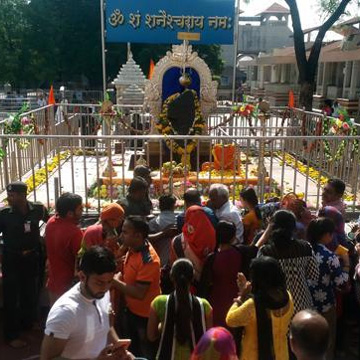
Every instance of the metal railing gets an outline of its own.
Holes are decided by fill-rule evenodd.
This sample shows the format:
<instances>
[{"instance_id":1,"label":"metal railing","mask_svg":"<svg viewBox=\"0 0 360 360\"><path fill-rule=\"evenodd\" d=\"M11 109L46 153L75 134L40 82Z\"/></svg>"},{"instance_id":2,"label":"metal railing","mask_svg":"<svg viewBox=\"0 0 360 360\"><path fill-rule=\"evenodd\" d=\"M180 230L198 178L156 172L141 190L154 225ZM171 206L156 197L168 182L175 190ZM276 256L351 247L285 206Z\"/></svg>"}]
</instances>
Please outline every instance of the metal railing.
<instances>
[{"instance_id":1,"label":"metal railing","mask_svg":"<svg viewBox=\"0 0 360 360\"><path fill-rule=\"evenodd\" d=\"M233 156L229 156L226 145L230 143L228 137L214 137L210 136L192 137L184 136L168 137L170 148L164 143L164 138L160 136L135 136L90 136L58 135L15 137L1 135L0 142L9 141L5 156L0 166L0 186L2 191L10 180L20 179L27 182L31 191L29 198L43 202L51 208L60 192L69 191L82 195L89 208L99 210L104 202L113 201L126 195L127 188L133 176L132 169L138 163L146 163L158 173L154 179L154 192L158 195L165 192L171 192L180 197L189 186L196 186L206 193L211 183L224 183L228 185L234 202L239 200L239 191L246 186L253 185L264 202L269 197L280 196L292 191L299 194L315 208L319 208L321 189L327 179L325 151L322 144L317 151L318 167L314 168L303 160L307 156L299 146L304 138L300 136L283 136L273 137L250 136L232 137L231 142L235 150ZM348 152L352 145L360 141L360 137L346 137L348 145L343 157L347 162L352 158L356 159L351 168L347 168L348 178L359 179L359 152ZM179 170L180 157L170 146L176 142L182 142L185 146L193 141L196 141L196 149L187 157L191 165ZM357 181L347 182L347 199L350 209L355 211L360 200ZM332 148L344 137L325 137ZM27 140L30 145L25 149L20 149L15 140ZM220 149L215 157L213 151L215 145L220 145ZM306 137L306 141L315 141L316 137ZM293 153L296 147L299 152L297 157ZM166 164L171 161L175 161L174 165Z\"/></svg>"},{"instance_id":2,"label":"metal railing","mask_svg":"<svg viewBox=\"0 0 360 360\"><path fill-rule=\"evenodd\" d=\"M346 198L350 209L355 211L360 200L358 185L359 171L359 137L330 136L321 138L308 135L315 132L317 124L322 115L295 111L284 115L284 108L272 109L269 119L249 122L246 118L239 116L230 117L230 110L212 114L208 120L209 136L192 137L186 136L167 137L168 146L163 135L131 135L133 131L118 124L112 125L112 136L103 136L96 128L99 118L99 108L93 105L72 104L43 107L22 115L36 120L38 135L24 135L20 136L0 135L0 143L5 154L0 164L0 190L4 199L6 184L14 180L26 180L31 190L30 198L52 206L60 192L67 191L79 193L89 205L88 211L97 210L107 201L113 201L126 195L127 187L132 178L132 169L136 164L145 162L158 172L154 182L156 194L172 192L180 197L188 186L200 187L205 193L211 183L219 182L228 184L233 200L238 201L241 187L251 185L255 186L262 202L272 196L280 196L291 191L299 193L316 209L320 204L321 189L327 178L336 176L344 180L347 186ZM139 130L151 129L153 120L150 114L144 113L140 107L123 107L122 112L126 123L138 125ZM195 150L188 156L191 166L182 170L177 166L182 158L172 149L175 142L185 147L194 140L196 144ZM229 160L227 146L234 144L233 158ZM173 161L177 163L161 171L164 164ZM219 150L214 157L214 148L217 144ZM303 122L304 116L305 120L305 136Z\"/></svg>"}]
</instances>

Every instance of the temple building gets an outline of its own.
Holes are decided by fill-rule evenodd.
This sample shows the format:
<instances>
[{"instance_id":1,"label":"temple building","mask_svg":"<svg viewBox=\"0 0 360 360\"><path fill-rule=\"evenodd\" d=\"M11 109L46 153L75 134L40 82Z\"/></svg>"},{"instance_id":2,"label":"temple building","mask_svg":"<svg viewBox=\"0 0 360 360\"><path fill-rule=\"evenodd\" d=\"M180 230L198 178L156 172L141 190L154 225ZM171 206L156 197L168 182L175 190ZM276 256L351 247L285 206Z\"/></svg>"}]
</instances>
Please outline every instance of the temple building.
<instances>
[{"instance_id":1,"label":"temple building","mask_svg":"<svg viewBox=\"0 0 360 360\"><path fill-rule=\"evenodd\" d=\"M272 49L287 46L293 45L292 32L288 25L290 10L276 3L274 3L268 8L255 16L240 16L239 21L239 32L237 62L239 67L243 58L255 58L260 54L269 53ZM219 91L219 98L231 98L234 56L234 45L222 45L222 56L225 68L221 76L221 83ZM239 86L240 82L244 82L246 78L246 73L238 70L236 85Z\"/></svg>"},{"instance_id":2,"label":"temple building","mask_svg":"<svg viewBox=\"0 0 360 360\"><path fill-rule=\"evenodd\" d=\"M314 108L320 108L324 100L328 99L336 101L353 115L357 113L359 109L360 83L360 32L359 28L360 18L356 17L335 26L331 30L341 35L343 40L333 41L324 45L321 52L317 71L316 90L314 97ZM260 53L255 59L241 62L241 69L247 73L247 84L253 96L265 96L272 105L286 105L288 100L288 93L291 88L296 94L299 88L298 81L298 73L295 56L294 47L290 46L282 49L274 49L268 53ZM312 45L309 34L319 29L316 27L303 32L308 35L306 46L309 52Z\"/></svg>"}]
</instances>

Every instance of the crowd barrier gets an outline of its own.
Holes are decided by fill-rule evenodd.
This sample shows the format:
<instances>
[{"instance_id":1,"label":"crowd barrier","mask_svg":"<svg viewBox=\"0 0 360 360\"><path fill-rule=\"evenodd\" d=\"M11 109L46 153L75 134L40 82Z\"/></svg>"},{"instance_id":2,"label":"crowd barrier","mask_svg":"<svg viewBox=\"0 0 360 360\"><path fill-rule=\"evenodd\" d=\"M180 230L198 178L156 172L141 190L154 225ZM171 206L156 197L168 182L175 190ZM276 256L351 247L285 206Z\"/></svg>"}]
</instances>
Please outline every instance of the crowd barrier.
<instances>
[{"instance_id":1,"label":"crowd barrier","mask_svg":"<svg viewBox=\"0 0 360 360\"><path fill-rule=\"evenodd\" d=\"M113 201L126 195L127 187L132 177L132 170L136 164L148 164L154 171L154 184L151 195L155 197L165 192L171 192L180 197L188 186L196 186L205 193L213 182L227 183L233 201L239 201L239 193L242 188L250 185L255 187L262 203L272 197L280 197L289 192L295 192L316 209L321 205L321 189L329 177L340 177L346 184L346 200L349 212L356 212L360 201L358 185L359 171L359 136L312 136L323 115L279 108L271 110L271 115L266 119L249 120L241 116L231 114L231 110L212 114L208 120L208 136L179 136L141 135L141 131L152 133L153 118L139 107L120 107L123 122L110 123L106 131L112 135L104 135L98 132L100 124L99 106L71 104L40 108L21 115L33 119L37 126L36 134L16 136L2 133L0 139L2 158L0 165L0 188L2 199L6 196L5 189L8 183L15 180L27 181L30 190L29 198L42 201L51 208L59 193L66 191L76 192L83 196L87 207L86 211L99 211L104 202ZM175 144L179 144L181 149L193 143L194 149L191 154L185 154L182 160L187 165L183 168L178 164L182 161Z\"/></svg>"}]
</instances>

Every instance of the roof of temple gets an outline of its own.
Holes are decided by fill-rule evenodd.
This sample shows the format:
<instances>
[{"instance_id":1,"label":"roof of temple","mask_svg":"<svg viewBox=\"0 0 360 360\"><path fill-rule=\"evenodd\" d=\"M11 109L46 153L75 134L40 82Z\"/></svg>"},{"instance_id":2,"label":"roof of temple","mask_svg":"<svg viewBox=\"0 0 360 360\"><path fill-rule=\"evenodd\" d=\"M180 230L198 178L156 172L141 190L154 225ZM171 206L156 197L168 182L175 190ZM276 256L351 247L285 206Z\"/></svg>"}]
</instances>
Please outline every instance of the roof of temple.
<instances>
[{"instance_id":1,"label":"roof of temple","mask_svg":"<svg viewBox=\"0 0 360 360\"><path fill-rule=\"evenodd\" d=\"M275 2L270 7L258 14L256 15L273 14L290 14L290 10L287 8Z\"/></svg>"}]
</instances>

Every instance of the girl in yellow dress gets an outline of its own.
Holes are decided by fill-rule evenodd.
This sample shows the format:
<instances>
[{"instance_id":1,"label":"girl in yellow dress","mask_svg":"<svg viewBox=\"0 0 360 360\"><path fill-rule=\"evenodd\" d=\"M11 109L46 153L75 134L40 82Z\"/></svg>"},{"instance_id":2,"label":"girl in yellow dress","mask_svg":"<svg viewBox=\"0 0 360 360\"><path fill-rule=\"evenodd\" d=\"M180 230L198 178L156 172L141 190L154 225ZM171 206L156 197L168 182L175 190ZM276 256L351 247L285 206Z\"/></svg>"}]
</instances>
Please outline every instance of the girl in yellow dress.
<instances>
[{"instance_id":1,"label":"girl in yellow dress","mask_svg":"<svg viewBox=\"0 0 360 360\"><path fill-rule=\"evenodd\" d=\"M231 327L244 327L241 347L242 351L240 358L242 360L285 360L289 359L287 340L287 334L289 325L293 312L293 301L291 295L286 289L286 285L285 276L277 260L269 257L263 257L253 260L250 270L250 283L241 272L238 276L239 297L234 302L227 315L226 320L227 325Z\"/></svg>"}]
</instances>

